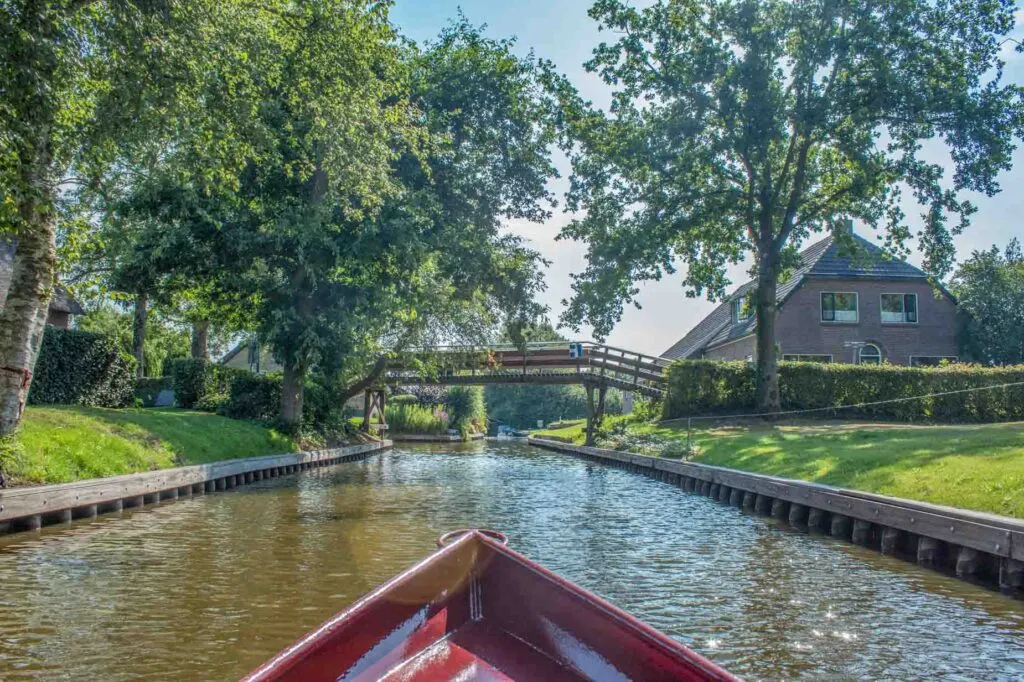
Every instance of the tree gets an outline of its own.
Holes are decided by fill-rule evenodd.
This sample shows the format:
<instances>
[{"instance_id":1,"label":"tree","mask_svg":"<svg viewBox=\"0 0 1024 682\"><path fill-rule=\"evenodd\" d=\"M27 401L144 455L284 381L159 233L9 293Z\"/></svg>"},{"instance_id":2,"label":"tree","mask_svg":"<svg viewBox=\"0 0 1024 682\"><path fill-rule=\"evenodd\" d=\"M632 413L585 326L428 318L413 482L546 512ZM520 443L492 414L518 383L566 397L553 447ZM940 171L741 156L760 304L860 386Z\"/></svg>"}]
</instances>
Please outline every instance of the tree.
<instances>
[{"instance_id":1,"label":"tree","mask_svg":"<svg viewBox=\"0 0 1024 682\"><path fill-rule=\"evenodd\" d=\"M989 196L998 191L997 173L1010 167L1012 150L1024 127L1021 87L1001 84L1000 46L1014 25L1014 4L913 0L788 2L783 0L662 0L638 10L619 0L597 0L589 15L619 37L597 47L586 66L616 90L609 115L594 109L548 66L550 86L558 96L574 171L567 206L580 215L560 235L589 242L588 267L574 281L574 296L563 320L574 327L588 321L602 338L638 294L637 280L658 279L683 264L687 294L721 298L726 290L725 267L750 255L756 276L758 404L765 409L779 409L776 338L777 282L801 239L854 217L885 233L889 250L901 254L910 235L900 204L904 190L923 208L920 240L927 270L938 278L949 270L953 257L952 235L965 228L975 208L960 196L965 189ZM954 172L945 178L944 163L925 160L921 146L926 140L944 141ZM837 229L837 239L853 242Z\"/></svg>"},{"instance_id":2,"label":"tree","mask_svg":"<svg viewBox=\"0 0 1024 682\"><path fill-rule=\"evenodd\" d=\"M223 58L225 50L199 28L237 3L215 2L114 1L66 2L35 0L28 2L0 2L0 172L0 185L6 190L0 208L0 237L15 239L17 250L6 304L0 316L0 437L17 430L40 345L56 269L55 243L63 191L89 185L119 155L166 135L179 122L179 103L189 100L194 86L202 81L212 55Z\"/></svg>"},{"instance_id":3,"label":"tree","mask_svg":"<svg viewBox=\"0 0 1024 682\"><path fill-rule=\"evenodd\" d=\"M988 251L975 251L957 270L951 282L951 288L958 301L959 309L962 314L961 345L964 356L986 364L1024 364L1024 254L1017 239L1013 239L1002 253L994 246Z\"/></svg>"},{"instance_id":4,"label":"tree","mask_svg":"<svg viewBox=\"0 0 1024 682\"><path fill-rule=\"evenodd\" d=\"M509 317L529 319L540 311L533 296L540 285L537 254L501 230L502 218L546 218L542 203L550 199L545 181L555 173L548 154L553 135L543 119L534 64L511 55L511 43L487 40L463 21L425 49L400 45L386 18L386 4L340 1L292 10L270 36L281 45L257 53L281 56L279 64L254 64L247 75L263 104L254 110L232 102L230 94L205 99L211 111L202 117L228 128L248 145L231 181L210 185L204 181L208 138L201 128L184 137L133 197L135 214L158 224L163 273L203 284L217 304L251 304L254 329L284 367L283 420L301 424L304 378L313 371L333 385L340 400L371 385L385 368L388 353L411 344L466 333L465 324L480 332Z\"/></svg>"}]
</instances>

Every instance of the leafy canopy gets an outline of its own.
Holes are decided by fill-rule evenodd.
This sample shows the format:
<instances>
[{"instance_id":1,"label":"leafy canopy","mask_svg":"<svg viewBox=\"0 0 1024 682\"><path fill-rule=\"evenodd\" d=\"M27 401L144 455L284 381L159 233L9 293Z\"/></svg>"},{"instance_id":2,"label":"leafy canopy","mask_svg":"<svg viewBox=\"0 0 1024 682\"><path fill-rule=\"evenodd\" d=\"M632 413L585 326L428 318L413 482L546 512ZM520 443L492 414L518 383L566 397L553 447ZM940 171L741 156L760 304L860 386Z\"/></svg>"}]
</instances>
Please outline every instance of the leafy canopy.
<instances>
[{"instance_id":1,"label":"leafy canopy","mask_svg":"<svg viewBox=\"0 0 1024 682\"><path fill-rule=\"evenodd\" d=\"M957 270L950 284L964 316L961 343L966 357L988 364L1024 364L1024 254L1017 239L1013 239L1002 253L994 245L989 251L976 251Z\"/></svg>"},{"instance_id":2,"label":"leafy canopy","mask_svg":"<svg viewBox=\"0 0 1024 682\"><path fill-rule=\"evenodd\" d=\"M588 268L577 277L565 321L574 326L588 321L604 337L638 293L638 281L658 279L682 262L688 295L724 296L727 284L725 268L752 253L755 270L771 290L797 242L841 219L856 219L884 232L889 249L898 254L911 234L904 220L904 196L922 207L920 240L928 272L942 276L954 262L951 236L966 227L975 207L961 196L966 189L988 196L998 191L997 173L1010 167L1012 153L1024 127L1021 87L1002 83L1000 45L1014 25L1015 3L1006 0L980 3L955 0L660 0L640 10L621 0L597 0L589 15L617 37L598 46L586 66L616 90L607 115L586 103L549 67L549 83L558 96L574 171L567 206L579 215L561 235L589 243ZM950 163L933 161L944 144Z\"/></svg>"}]
</instances>

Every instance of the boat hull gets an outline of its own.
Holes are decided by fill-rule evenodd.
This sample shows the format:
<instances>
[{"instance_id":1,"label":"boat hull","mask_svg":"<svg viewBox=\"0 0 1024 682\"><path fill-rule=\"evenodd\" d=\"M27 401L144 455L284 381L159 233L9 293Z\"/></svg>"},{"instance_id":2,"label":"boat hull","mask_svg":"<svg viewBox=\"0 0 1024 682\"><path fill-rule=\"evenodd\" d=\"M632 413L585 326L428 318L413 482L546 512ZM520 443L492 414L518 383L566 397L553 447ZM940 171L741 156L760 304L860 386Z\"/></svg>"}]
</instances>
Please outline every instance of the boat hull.
<instances>
[{"instance_id":1,"label":"boat hull","mask_svg":"<svg viewBox=\"0 0 1024 682\"><path fill-rule=\"evenodd\" d=\"M734 680L730 674L601 599L581 589L490 538L474 531L464 536L349 607L245 678L248 682L337 681L341 682L455 680L574 680Z\"/></svg>"}]
</instances>

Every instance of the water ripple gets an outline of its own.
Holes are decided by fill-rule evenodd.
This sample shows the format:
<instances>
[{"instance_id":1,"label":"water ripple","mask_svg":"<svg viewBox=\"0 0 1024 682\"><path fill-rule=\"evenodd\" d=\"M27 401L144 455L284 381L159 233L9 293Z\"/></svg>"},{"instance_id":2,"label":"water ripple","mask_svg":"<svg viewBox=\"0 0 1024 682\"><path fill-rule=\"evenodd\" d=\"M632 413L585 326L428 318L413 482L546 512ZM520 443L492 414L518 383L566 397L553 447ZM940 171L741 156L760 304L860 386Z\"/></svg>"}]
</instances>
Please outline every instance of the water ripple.
<instances>
[{"instance_id":1,"label":"water ripple","mask_svg":"<svg viewBox=\"0 0 1024 682\"><path fill-rule=\"evenodd\" d=\"M264 482L237 490L28 535L0 539L0 573L4 581L0 613L0 679L235 679L376 585L430 552L437 535L457 527L486 526L508 533L512 546L749 679L855 679L1024 680L1024 604L844 543L804 536L653 480L514 444L406 448L371 460Z\"/></svg>"}]
</instances>

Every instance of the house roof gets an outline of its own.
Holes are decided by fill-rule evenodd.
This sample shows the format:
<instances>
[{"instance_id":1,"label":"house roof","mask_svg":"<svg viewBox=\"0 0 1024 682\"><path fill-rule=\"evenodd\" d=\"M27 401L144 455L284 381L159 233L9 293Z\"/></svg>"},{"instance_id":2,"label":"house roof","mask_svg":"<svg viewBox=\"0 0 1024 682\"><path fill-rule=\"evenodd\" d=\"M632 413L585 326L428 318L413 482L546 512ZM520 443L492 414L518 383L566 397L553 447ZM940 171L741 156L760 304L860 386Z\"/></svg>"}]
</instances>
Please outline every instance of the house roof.
<instances>
[{"instance_id":1,"label":"house roof","mask_svg":"<svg viewBox=\"0 0 1024 682\"><path fill-rule=\"evenodd\" d=\"M11 280L15 255L17 246L15 242L0 239L0 308L4 305ZM54 287L49 306L49 312L55 312L68 313L74 315L84 314L84 309L64 287L58 284Z\"/></svg>"},{"instance_id":2,"label":"house roof","mask_svg":"<svg viewBox=\"0 0 1024 682\"><path fill-rule=\"evenodd\" d=\"M928 279L926 273L904 261L891 258L878 246L854 234L854 249L844 241L837 241L833 234L813 244L799 254L799 265L788 279L777 286L777 299L780 306L808 279L860 279L873 280L912 279ZM756 318L734 321L731 308L735 301L744 297L755 288L755 281L750 281L737 288L730 296L675 344L663 353L662 357L669 359L690 358L707 348L751 335L756 327Z\"/></svg>"}]
</instances>

